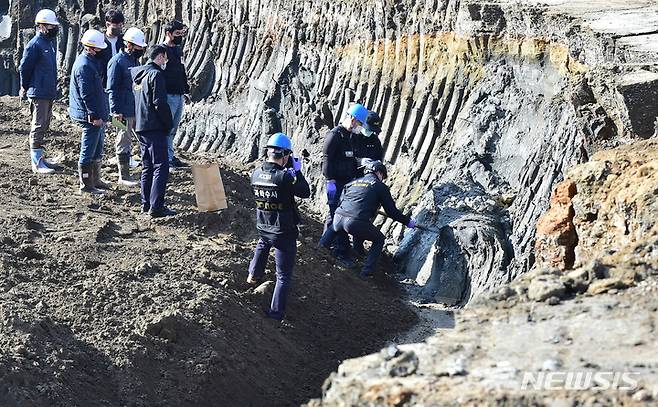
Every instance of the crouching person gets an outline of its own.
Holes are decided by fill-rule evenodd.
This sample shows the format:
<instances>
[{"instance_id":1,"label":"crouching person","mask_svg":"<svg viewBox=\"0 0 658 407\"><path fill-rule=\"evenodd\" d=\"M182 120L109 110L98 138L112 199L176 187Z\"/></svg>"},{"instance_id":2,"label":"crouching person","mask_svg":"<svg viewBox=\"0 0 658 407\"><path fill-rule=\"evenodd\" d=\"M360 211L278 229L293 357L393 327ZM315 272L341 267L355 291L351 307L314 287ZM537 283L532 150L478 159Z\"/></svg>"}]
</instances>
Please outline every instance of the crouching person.
<instances>
[{"instance_id":1,"label":"crouching person","mask_svg":"<svg viewBox=\"0 0 658 407\"><path fill-rule=\"evenodd\" d=\"M384 247L385 238L381 231L373 225L371 221L375 216L380 204L384 208L386 215L410 228L414 228L416 224L415 220L401 213L397 208L391 196L389 188L382 182L387 176L387 169L381 161L369 161L364 165L365 176L348 183L345 187L341 201L335 213L333 224L334 230L343 237L338 241L342 243L338 249L339 254L347 256L348 248L343 242L348 242L347 234L351 235L356 239L371 241L372 245L364 263L360 276L364 278L371 276L374 269Z\"/></svg>"},{"instance_id":2,"label":"crouching person","mask_svg":"<svg viewBox=\"0 0 658 407\"><path fill-rule=\"evenodd\" d=\"M254 256L250 264L247 282L256 285L262 279L271 247L275 248L276 283L268 315L272 319L280 320L284 317L288 293L290 288L296 253L296 243L298 235L298 225L300 218L294 197L306 198L310 197L310 188L301 171L301 159L292 157L292 147L290 139L284 133L277 133L270 137L267 144L267 161L253 172L251 182L256 201L257 227L260 238L256 246ZM292 168L285 169L289 159L293 160Z\"/></svg>"},{"instance_id":3,"label":"crouching person","mask_svg":"<svg viewBox=\"0 0 658 407\"><path fill-rule=\"evenodd\" d=\"M142 213L149 213L152 218L156 218L175 215L177 213L165 206L165 196L169 173L169 166L167 142L167 136L173 125L172 114L168 105L165 81L163 69L167 62L167 48L161 45L155 45L149 51L149 61L146 65L131 69L135 102L136 121L135 128L140 144L142 162L141 191Z\"/></svg>"},{"instance_id":4,"label":"crouching person","mask_svg":"<svg viewBox=\"0 0 658 407\"><path fill-rule=\"evenodd\" d=\"M102 65L98 60L100 51L106 47L105 38L101 32L91 29L84 33L81 40L83 50L76 59L71 72L69 95L69 116L82 127L82 133L79 164L80 191L84 193L101 194L111 186L101 181L101 167L105 129L106 123L109 117L108 99L104 89L103 80Z\"/></svg>"}]
</instances>

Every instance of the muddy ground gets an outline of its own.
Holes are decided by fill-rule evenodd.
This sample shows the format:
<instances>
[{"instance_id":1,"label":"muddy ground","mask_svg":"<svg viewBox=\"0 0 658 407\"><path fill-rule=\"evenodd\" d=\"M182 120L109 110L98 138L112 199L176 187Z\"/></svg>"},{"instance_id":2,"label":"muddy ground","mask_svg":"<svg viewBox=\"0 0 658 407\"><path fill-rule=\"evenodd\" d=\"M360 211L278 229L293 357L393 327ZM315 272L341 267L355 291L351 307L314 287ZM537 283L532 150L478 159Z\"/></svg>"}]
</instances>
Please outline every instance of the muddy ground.
<instances>
[{"instance_id":1,"label":"muddy ground","mask_svg":"<svg viewBox=\"0 0 658 407\"><path fill-rule=\"evenodd\" d=\"M17 98L0 98L0 362L0 406L124 406L297 405L320 394L322 381L345 359L371 353L415 323L417 317L401 300L395 284L381 273L374 282L361 282L354 273L342 270L315 249L322 225L308 217L303 224L287 320L281 323L263 318L270 294L260 295L244 283L255 240L254 214L246 168L221 168L230 208L217 213L197 213L191 171L172 174L167 202L180 215L154 221L140 214L139 191L116 186L104 197L80 196L77 192L77 162L80 131L68 121L63 106L58 106L47 148L48 155L58 160L61 168L55 176L36 176L29 172L27 107L19 109ZM112 155L112 136L107 137L104 169L105 179L116 181L116 169L107 162Z\"/></svg>"}]
</instances>

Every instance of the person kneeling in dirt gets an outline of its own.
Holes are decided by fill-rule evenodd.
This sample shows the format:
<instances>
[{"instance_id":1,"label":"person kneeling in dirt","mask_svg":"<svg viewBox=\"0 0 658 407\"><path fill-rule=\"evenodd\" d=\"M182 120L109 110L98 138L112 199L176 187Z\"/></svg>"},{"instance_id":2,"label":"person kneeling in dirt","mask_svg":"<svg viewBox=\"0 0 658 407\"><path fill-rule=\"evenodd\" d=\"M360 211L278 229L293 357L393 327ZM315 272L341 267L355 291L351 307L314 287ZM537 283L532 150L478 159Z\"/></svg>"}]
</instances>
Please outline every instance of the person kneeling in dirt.
<instances>
[{"instance_id":1,"label":"person kneeling in dirt","mask_svg":"<svg viewBox=\"0 0 658 407\"><path fill-rule=\"evenodd\" d=\"M154 218L176 215L175 211L169 209L164 205L166 188L169 175L169 165L167 145L167 135L173 126L172 114L168 104L163 66L167 64L167 49L161 45L155 45L149 51L149 62L145 65L131 69L135 99L135 107L136 117L135 130L138 135L141 151L142 166L141 183L141 191L142 213L148 213Z\"/></svg>"},{"instance_id":2,"label":"person kneeling in dirt","mask_svg":"<svg viewBox=\"0 0 658 407\"><path fill-rule=\"evenodd\" d=\"M383 161L384 157L384 152L381 142L378 137L381 132L382 119L375 111L369 111L367 118L361 133L357 136L355 146L355 157L360 166L357 169L357 174L356 179L364 176L365 163L376 160ZM363 240L353 236L352 247L354 252L361 257L365 257L366 253L364 247Z\"/></svg>"},{"instance_id":3,"label":"person kneeling in dirt","mask_svg":"<svg viewBox=\"0 0 658 407\"><path fill-rule=\"evenodd\" d=\"M84 193L101 194L111 186L101 181L101 168L105 130L106 123L109 117L109 104L102 80L104 75L101 71L101 64L98 59L101 50L106 47L105 38L102 33L91 28L82 35L81 43L84 47L83 51L78 55L72 68L69 92L69 114L72 120L79 124L82 128L79 165L80 191Z\"/></svg>"},{"instance_id":4,"label":"person kneeling in dirt","mask_svg":"<svg viewBox=\"0 0 658 407\"><path fill-rule=\"evenodd\" d=\"M257 226L260 237L255 249L255 253L249 267L248 284L257 285L262 279L271 248L275 247L276 283L270 307L267 313L268 317L279 320L284 318L288 292L290 287L296 252L296 243L300 218L294 197L306 198L310 197L310 186L301 171L302 163L301 158L291 157L292 145L290 140L284 133L277 133L269 138L266 149L267 161L253 172L251 182L256 202ZM285 169L289 159L293 160L292 168Z\"/></svg>"},{"instance_id":5,"label":"person kneeling in dirt","mask_svg":"<svg viewBox=\"0 0 658 407\"><path fill-rule=\"evenodd\" d=\"M389 188L382 182L387 176L387 169L381 161L369 161L365 163L365 176L348 183L345 187L341 201L334 216L333 227L335 231L344 237L336 241L347 242L347 234L351 234L356 239L367 240L373 242L367 256L361 272L360 277L365 278L371 276L378 259L383 249L385 238L381 231L372 224L372 220L381 204L389 217L411 228L415 227L416 221L409 216L403 215L397 208L391 196ZM348 247L342 246L336 249L347 257Z\"/></svg>"}]
</instances>

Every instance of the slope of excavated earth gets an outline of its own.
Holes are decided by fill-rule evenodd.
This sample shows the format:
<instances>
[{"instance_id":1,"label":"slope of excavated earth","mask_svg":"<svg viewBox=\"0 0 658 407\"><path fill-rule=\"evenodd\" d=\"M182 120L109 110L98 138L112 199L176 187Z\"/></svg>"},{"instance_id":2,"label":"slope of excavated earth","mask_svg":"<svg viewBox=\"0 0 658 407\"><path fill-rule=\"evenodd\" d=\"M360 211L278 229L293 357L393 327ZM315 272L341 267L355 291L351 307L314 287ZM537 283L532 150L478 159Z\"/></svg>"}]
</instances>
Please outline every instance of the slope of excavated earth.
<instances>
[{"instance_id":1,"label":"slope of excavated earth","mask_svg":"<svg viewBox=\"0 0 658 407\"><path fill-rule=\"evenodd\" d=\"M102 198L78 195L75 171L79 146L79 130L69 122L61 106L57 108L47 153L58 160L62 169L54 176L34 176L28 169L27 137L29 126L25 105L20 111L17 98L0 98L0 348L0 406L127 406L296 405L320 394L321 382L343 359L375 351L398 332L410 327L417 318L400 300L396 287L383 277L369 284L338 268L314 249L321 227L308 218L302 228L288 320L281 325L263 317L272 284L261 287L266 294L259 294L244 283L255 240L253 207L246 169L222 168L230 208L216 213L198 213L194 206L194 189L191 172L177 173L171 177L168 201L180 214L170 219L153 221L139 213L139 192L116 187ZM104 167L106 179L116 180L116 170L107 163ZM114 145L108 135L105 146ZM109 146L104 157L113 155Z\"/></svg>"},{"instance_id":2,"label":"slope of excavated earth","mask_svg":"<svg viewBox=\"0 0 658 407\"><path fill-rule=\"evenodd\" d=\"M429 406L442 405L505 406L601 406L656 405L658 400L658 244L658 140L652 139L596 153L588 162L568 170L566 180L555 188L550 208L537 225L537 267L511 283L477 298L464 309L454 312L434 311L435 335L422 343L388 348L379 353L347 361L325 382L323 399L311 401L310 406Z\"/></svg>"}]
</instances>

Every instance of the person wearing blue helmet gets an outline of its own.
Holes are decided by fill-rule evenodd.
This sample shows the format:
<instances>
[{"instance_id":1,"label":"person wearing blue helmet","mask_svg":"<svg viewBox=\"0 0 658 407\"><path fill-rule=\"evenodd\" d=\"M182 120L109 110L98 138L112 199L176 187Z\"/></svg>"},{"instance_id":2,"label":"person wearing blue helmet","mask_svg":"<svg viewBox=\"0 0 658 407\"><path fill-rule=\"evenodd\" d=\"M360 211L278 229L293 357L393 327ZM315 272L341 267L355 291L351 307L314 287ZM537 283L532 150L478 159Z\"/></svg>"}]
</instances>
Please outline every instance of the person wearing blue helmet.
<instances>
[{"instance_id":1,"label":"person wearing blue helmet","mask_svg":"<svg viewBox=\"0 0 658 407\"><path fill-rule=\"evenodd\" d=\"M269 138L266 148L266 162L254 170L251 181L256 203L256 220L259 239L256 245L254 256L249 266L248 284L257 286L262 280L271 247L275 248L276 283L270 307L266 314L269 318L280 320L284 318L288 294L292 280L292 274L295 260L300 216L294 197L306 198L310 197L310 186L301 171L302 161L292 155L292 142L284 133L276 133ZM289 160L292 160L292 168L285 168Z\"/></svg>"},{"instance_id":2,"label":"person wearing blue helmet","mask_svg":"<svg viewBox=\"0 0 658 407\"><path fill-rule=\"evenodd\" d=\"M358 164L355 158L355 149L358 135L362 133L369 112L363 105L356 103L349 108L347 114L340 124L327 133L323 147L323 174L326 179L327 200L329 208L325 224L324 232L320 240L320 248L330 249L334 242L336 235L332 227L334 214L339 202L344 186L356 177ZM343 254L333 251L341 265L350 268L354 267L353 261Z\"/></svg>"}]
</instances>

